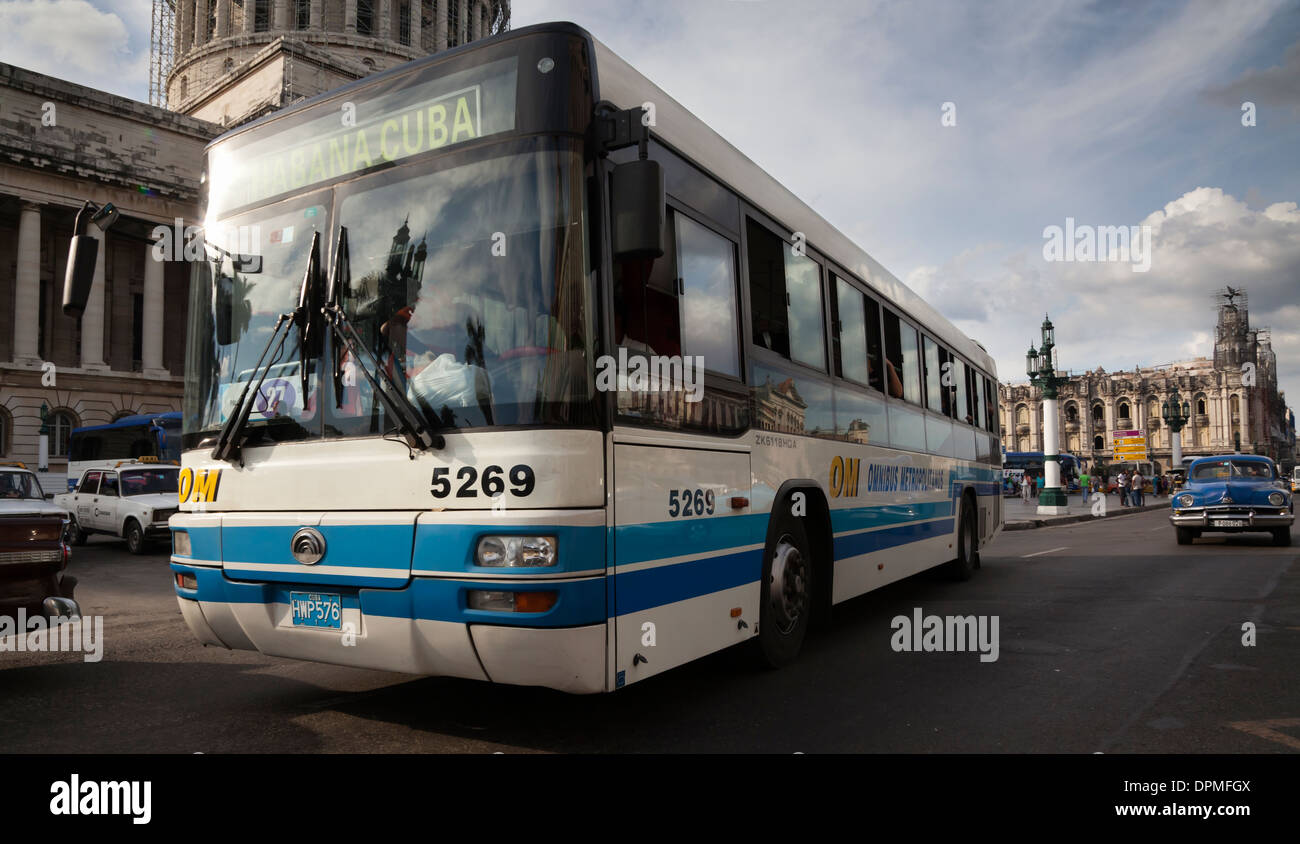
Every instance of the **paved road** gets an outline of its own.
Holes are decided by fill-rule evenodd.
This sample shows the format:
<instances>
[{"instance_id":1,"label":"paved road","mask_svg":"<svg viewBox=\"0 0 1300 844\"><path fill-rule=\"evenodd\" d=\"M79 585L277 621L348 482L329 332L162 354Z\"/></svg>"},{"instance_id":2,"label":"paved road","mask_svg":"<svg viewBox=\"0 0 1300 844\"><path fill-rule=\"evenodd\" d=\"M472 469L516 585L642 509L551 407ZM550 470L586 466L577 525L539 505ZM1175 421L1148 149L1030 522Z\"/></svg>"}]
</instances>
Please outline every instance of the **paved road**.
<instances>
[{"instance_id":1,"label":"paved road","mask_svg":"<svg viewBox=\"0 0 1300 844\"><path fill-rule=\"evenodd\" d=\"M319 665L201 647L188 634L174 602L165 553L131 558L120 543L97 537L74 554L83 612L106 616L104 658L89 664L76 655L0 652L0 752L403 752L1127 752L1296 752L1300 747L1300 684L1294 683L1300 648L1300 548L1270 548L1265 535L1202 539L1190 548L1177 546L1162 513L1149 513L1005 534L984 553L984 567L966 584L920 575L837 608L833 625L810 638L798 663L780 672L755 670L745 649L728 650L611 695L588 697ZM1001 648L997 662L981 662L976 653L895 653L890 646L892 617L923 613L998 616ZM1242 623L1257 624L1257 646L1242 646Z\"/></svg>"}]
</instances>

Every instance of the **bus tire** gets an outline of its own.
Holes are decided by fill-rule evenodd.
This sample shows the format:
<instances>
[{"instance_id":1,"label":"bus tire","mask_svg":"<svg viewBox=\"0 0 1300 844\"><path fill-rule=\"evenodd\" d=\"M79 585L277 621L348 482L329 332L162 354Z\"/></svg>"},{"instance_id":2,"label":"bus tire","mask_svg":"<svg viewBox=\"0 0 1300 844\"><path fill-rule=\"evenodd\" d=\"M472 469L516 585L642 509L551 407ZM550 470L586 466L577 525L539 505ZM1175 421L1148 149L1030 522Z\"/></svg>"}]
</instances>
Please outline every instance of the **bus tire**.
<instances>
[{"instance_id":1,"label":"bus tire","mask_svg":"<svg viewBox=\"0 0 1300 844\"><path fill-rule=\"evenodd\" d=\"M957 541L957 557L947 564L946 572L951 579L959 582L969 580L975 568L979 566L978 534L974 509L968 496L962 496Z\"/></svg>"},{"instance_id":2,"label":"bus tire","mask_svg":"<svg viewBox=\"0 0 1300 844\"><path fill-rule=\"evenodd\" d=\"M771 668L779 668L790 663L797 657L808 629L813 599L813 562L811 548L803 521L796 517L781 514L776 524L771 542L764 552L758 643L761 661Z\"/></svg>"},{"instance_id":3,"label":"bus tire","mask_svg":"<svg viewBox=\"0 0 1300 844\"><path fill-rule=\"evenodd\" d=\"M75 516L70 516L69 524L66 532L67 540L70 544L80 547L85 545L88 538L88 534L80 528Z\"/></svg>"},{"instance_id":4,"label":"bus tire","mask_svg":"<svg viewBox=\"0 0 1300 844\"><path fill-rule=\"evenodd\" d=\"M138 522L134 519L128 519L125 526L124 534L128 550L133 554L140 555L145 552L145 539L143 531Z\"/></svg>"}]
</instances>

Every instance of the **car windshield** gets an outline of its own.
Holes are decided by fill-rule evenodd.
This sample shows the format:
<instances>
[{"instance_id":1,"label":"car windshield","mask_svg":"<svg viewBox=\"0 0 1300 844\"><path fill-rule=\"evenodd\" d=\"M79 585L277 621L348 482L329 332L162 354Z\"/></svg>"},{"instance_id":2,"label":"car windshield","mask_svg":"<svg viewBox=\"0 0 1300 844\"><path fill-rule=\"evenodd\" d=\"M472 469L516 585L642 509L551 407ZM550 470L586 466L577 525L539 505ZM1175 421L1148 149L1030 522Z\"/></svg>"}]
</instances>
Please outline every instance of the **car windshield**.
<instances>
[{"instance_id":1,"label":"car windshield","mask_svg":"<svg viewBox=\"0 0 1300 844\"><path fill-rule=\"evenodd\" d=\"M27 472L0 472L0 499L32 499L43 500L44 494L35 476Z\"/></svg>"},{"instance_id":2,"label":"car windshield","mask_svg":"<svg viewBox=\"0 0 1300 844\"><path fill-rule=\"evenodd\" d=\"M1273 476L1271 466L1265 463L1252 461L1221 460L1197 465L1192 473L1192 478L1199 481L1210 480L1248 479L1261 480L1271 480Z\"/></svg>"},{"instance_id":3,"label":"car windshield","mask_svg":"<svg viewBox=\"0 0 1300 844\"><path fill-rule=\"evenodd\" d=\"M173 469L126 470L120 473L122 495L129 496L148 494L169 493L178 494L178 478L179 470Z\"/></svg>"}]
</instances>

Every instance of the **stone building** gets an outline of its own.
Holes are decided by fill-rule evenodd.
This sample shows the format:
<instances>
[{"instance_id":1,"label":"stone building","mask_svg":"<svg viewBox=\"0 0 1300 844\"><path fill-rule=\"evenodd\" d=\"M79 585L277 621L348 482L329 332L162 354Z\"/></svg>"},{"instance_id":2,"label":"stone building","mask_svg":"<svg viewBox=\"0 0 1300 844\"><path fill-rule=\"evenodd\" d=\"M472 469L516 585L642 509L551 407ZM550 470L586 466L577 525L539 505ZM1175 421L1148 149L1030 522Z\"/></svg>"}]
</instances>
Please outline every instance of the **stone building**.
<instances>
[{"instance_id":1,"label":"stone building","mask_svg":"<svg viewBox=\"0 0 1300 844\"><path fill-rule=\"evenodd\" d=\"M1059 391L1059 422L1061 451L1085 458L1089 465L1111 463L1114 431L1142 430L1148 442L1148 457L1168 469L1172 454L1171 434L1162 420L1162 405L1176 394L1189 405L1190 419L1181 432L1183 457L1233 452L1239 435L1241 451L1267 455L1285 464L1294 463L1295 423L1277 386L1276 360L1267 329L1251 329L1244 293L1230 288L1220 294L1213 358L1203 358L1109 373L1102 369L1072 375ZM1007 451L1042 451L1043 438L1042 402L1039 389L1026 384L1002 384L999 390L1002 441Z\"/></svg>"},{"instance_id":2,"label":"stone building","mask_svg":"<svg viewBox=\"0 0 1300 844\"><path fill-rule=\"evenodd\" d=\"M168 3L175 24L167 86L168 110L0 63L0 460L37 464L42 407L47 414L50 459L47 491L63 487L70 430L135 414L181 410L189 269L183 262L153 260L154 227L196 224L204 146L223 131L280 107L418 57L508 29L510 3L495 0L160 0ZM85 314L79 320L63 316L61 305L63 281L74 216L85 200L117 205L122 217L105 234L89 230L100 242L95 280Z\"/></svg>"}]
</instances>

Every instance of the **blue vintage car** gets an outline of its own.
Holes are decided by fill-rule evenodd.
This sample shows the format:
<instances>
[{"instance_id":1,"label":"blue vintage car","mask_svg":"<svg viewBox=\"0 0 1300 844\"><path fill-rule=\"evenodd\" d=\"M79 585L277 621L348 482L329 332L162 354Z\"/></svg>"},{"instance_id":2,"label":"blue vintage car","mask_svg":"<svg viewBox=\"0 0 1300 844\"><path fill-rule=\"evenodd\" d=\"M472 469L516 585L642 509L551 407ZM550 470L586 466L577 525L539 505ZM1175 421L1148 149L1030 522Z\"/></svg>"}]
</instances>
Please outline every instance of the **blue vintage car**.
<instances>
[{"instance_id":1,"label":"blue vintage car","mask_svg":"<svg viewBox=\"0 0 1300 844\"><path fill-rule=\"evenodd\" d=\"M1273 461L1265 456L1234 454L1195 459L1188 467L1185 487L1171 497L1172 512L1170 519L1176 530L1178 543L1185 546L1205 532L1270 532L1275 546L1290 546L1294 508L1292 495Z\"/></svg>"}]
</instances>

